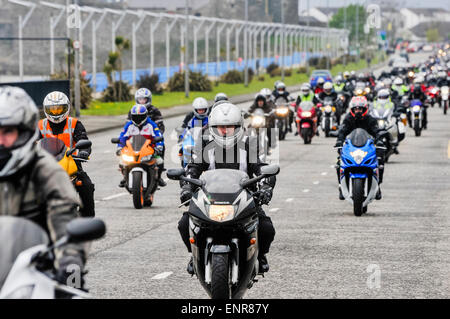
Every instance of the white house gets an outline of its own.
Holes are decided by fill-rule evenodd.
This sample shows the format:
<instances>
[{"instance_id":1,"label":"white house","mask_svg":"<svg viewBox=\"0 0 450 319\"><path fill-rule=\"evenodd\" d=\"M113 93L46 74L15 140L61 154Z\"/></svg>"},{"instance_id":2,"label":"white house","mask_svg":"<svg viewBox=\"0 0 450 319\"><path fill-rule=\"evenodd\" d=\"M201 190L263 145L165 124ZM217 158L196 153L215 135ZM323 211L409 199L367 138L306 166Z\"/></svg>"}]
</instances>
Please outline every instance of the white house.
<instances>
[{"instance_id":1,"label":"white house","mask_svg":"<svg viewBox=\"0 0 450 319\"><path fill-rule=\"evenodd\" d=\"M437 21L446 22L450 21L450 12L442 8L438 10L435 8L403 8L399 10L404 22L402 29L411 29L417 25L424 22L433 22Z\"/></svg>"}]
</instances>

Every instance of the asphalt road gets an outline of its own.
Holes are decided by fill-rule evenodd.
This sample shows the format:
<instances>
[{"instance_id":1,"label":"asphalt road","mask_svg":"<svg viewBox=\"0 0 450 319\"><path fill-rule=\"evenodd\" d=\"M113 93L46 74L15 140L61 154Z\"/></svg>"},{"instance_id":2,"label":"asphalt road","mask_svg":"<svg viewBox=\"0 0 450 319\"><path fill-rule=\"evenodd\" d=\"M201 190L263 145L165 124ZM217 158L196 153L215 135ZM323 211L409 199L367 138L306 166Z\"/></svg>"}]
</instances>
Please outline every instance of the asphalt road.
<instances>
[{"instance_id":1,"label":"asphalt road","mask_svg":"<svg viewBox=\"0 0 450 319\"><path fill-rule=\"evenodd\" d=\"M450 148L450 117L442 115L441 108L430 108L428 129L418 138L409 127L406 138L399 147L400 154L392 157L386 166L382 200L370 203L367 215L355 217L350 203L338 199L337 179L335 171L336 153L333 149L335 138L314 137L311 145L304 145L301 139L291 134L280 145L279 153L281 170L270 206L265 206L266 212L272 219L277 233L269 254L270 271L247 293L247 298L450 298L450 292ZM108 141L120 133L116 130L90 135L94 145L92 159L85 167L96 185L97 215L106 222L108 231L104 239L93 243L88 263L87 285L95 298L208 298L197 279L185 271L189 256L177 230L177 223L183 211L177 207L179 203L179 187L177 182L169 181L167 186L156 193L154 207L138 210L133 208L131 195L117 186L121 178L114 146ZM170 151L177 152L175 136L171 139L170 134L182 121L181 117L166 120L168 150L166 168L179 168L177 157L171 160ZM424 57L414 56L413 61Z\"/></svg>"}]
</instances>

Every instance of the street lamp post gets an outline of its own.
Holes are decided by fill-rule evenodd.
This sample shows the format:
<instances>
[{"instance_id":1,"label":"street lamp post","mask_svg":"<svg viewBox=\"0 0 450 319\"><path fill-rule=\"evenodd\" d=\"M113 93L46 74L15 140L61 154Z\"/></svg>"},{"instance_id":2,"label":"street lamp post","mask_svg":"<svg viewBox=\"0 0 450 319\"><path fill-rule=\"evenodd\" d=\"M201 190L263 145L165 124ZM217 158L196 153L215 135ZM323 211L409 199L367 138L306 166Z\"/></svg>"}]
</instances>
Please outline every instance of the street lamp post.
<instances>
[{"instance_id":1,"label":"street lamp post","mask_svg":"<svg viewBox=\"0 0 450 319\"><path fill-rule=\"evenodd\" d=\"M244 60L245 65L244 76L244 83L245 87L248 87L248 0L245 0L245 20L244 39Z\"/></svg>"}]
</instances>

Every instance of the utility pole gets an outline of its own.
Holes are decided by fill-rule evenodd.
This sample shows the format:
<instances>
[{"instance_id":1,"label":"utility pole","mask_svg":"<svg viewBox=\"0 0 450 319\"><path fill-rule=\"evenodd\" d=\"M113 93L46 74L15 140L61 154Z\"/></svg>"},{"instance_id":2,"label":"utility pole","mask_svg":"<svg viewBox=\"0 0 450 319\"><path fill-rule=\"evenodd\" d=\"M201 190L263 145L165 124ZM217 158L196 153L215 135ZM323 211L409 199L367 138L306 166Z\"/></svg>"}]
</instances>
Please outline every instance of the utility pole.
<instances>
[{"instance_id":1,"label":"utility pole","mask_svg":"<svg viewBox=\"0 0 450 319\"><path fill-rule=\"evenodd\" d=\"M310 41L311 39L309 35L310 19L310 11L309 13L310 8L310 4L309 0L307 0L307 19L308 35L306 43L306 48L307 52L306 53L306 73L309 74L309 61Z\"/></svg>"},{"instance_id":2,"label":"utility pole","mask_svg":"<svg viewBox=\"0 0 450 319\"><path fill-rule=\"evenodd\" d=\"M329 34L330 36L330 31L329 33L330 28L329 23L330 17L327 17L327 35L326 39L327 39L326 47L328 55L328 58L326 60L326 66L329 71L330 67L330 58L331 58L329 45L330 39ZM327 0L327 8L329 11L329 0Z\"/></svg>"},{"instance_id":3,"label":"utility pole","mask_svg":"<svg viewBox=\"0 0 450 319\"><path fill-rule=\"evenodd\" d=\"M74 45L74 74L75 78L74 82L75 96L75 116L78 117L80 116L80 101L81 97L80 84L80 59L80 49L81 45L79 39L79 37L80 33L78 31L74 32L75 36ZM78 1L80 0L74 0L76 6L76 10L79 10ZM77 26L81 28L81 25ZM80 15L82 14L78 11Z\"/></svg>"},{"instance_id":4,"label":"utility pole","mask_svg":"<svg viewBox=\"0 0 450 319\"><path fill-rule=\"evenodd\" d=\"M189 56L189 0L186 0L186 4L185 15L186 15L185 20L186 25L185 28L186 35L185 40L185 49L184 53L185 55L185 64L184 68L185 72L185 97L189 99L189 60L188 62Z\"/></svg>"},{"instance_id":5,"label":"utility pole","mask_svg":"<svg viewBox=\"0 0 450 319\"><path fill-rule=\"evenodd\" d=\"M285 55L285 33L284 14L284 7L285 1L283 0L281 0L281 21L282 25L281 42L281 80L284 81L285 74L284 69L285 59L284 61Z\"/></svg>"},{"instance_id":6,"label":"utility pole","mask_svg":"<svg viewBox=\"0 0 450 319\"><path fill-rule=\"evenodd\" d=\"M360 55L359 36L359 4L357 1L356 8L356 39L357 57L357 61L358 63L360 59Z\"/></svg>"},{"instance_id":7,"label":"utility pole","mask_svg":"<svg viewBox=\"0 0 450 319\"><path fill-rule=\"evenodd\" d=\"M347 2L348 1L344 0L344 22L343 29L346 30L347 28ZM344 51L343 62L345 66L346 64L346 58L347 52Z\"/></svg>"},{"instance_id":8,"label":"utility pole","mask_svg":"<svg viewBox=\"0 0 450 319\"><path fill-rule=\"evenodd\" d=\"M244 38L244 58L245 62L244 79L244 83L245 87L248 87L248 0L245 0L245 19Z\"/></svg>"}]
</instances>

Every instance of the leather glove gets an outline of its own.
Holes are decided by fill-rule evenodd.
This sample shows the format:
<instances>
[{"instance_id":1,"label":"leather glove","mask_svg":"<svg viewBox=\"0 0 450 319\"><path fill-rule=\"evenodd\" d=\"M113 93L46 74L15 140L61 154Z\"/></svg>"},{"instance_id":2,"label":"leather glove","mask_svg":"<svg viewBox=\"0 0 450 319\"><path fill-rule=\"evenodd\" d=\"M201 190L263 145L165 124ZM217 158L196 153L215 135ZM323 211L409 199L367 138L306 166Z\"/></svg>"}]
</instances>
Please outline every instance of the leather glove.
<instances>
[{"instance_id":1,"label":"leather glove","mask_svg":"<svg viewBox=\"0 0 450 319\"><path fill-rule=\"evenodd\" d=\"M335 145L334 146L335 148L339 148L343 146L343 143L341 141L337 141Z\"/></svg>"},{"instance_id":2,"label":"leather glove","mask_svg":"<svg viewBox=\"0 0 450 319\"><path fill-rule=\"evenodd\" d=\"M155 151L158 156L161 156L163 153L163 147L162 145L158 145L155 147Z\"/></svg>"},{"instance_id":3,"label":"leather glove","mask_svg":"<svg viewBox=\"0 0 450 319\"><path fill-rule=\"evenodd\" d=\"M89 157L89 153L87 151L83 151L83 150L79 152L78 157L83 158L81 159L86 159L86 161Z\"/></svg>"},{"instance_id":4,"label":"leather glove","mask_svg":"<svg viewBox=\"0 0 450 319\"><path fill-rule=\"evenodd\" d=\"M122 148L118 148L116 151L116 155L119 156L121 155L121 152Z\"/></svg>"},{"instance_id":5,"label":"leather glove","mask_svg":"<svg viewBox=\"0 0 450 319\"><path fill-rule=\"evenodd\" d=\"M59 266L56 273L56 280L61 284L73 287L80 289L83 289L84 284L83 271L83 264L82 259L78 256L62 256L58 262Z\"/></svg>"},{"instance_id":6,"label":"leather glove","mask_svg":"<svg viewBox=\"0 0 450 319\"><path fill-rule=\"evenodd\" d=\"M186 186L183 186L181 191L180 198L181 203L183 203L191 199L193 195L192 191L189 185L184 185Z\"/></svg>"},{"instance_id":7,"label":"leather glove","mask_svg":"<svg viewBox=\"0 0 450 319\"><path fill-rule=\"evenodd\" d=\"M273 191L271 187L267 186L263 186L259 191L259 198L261 205L265 205L269 204L270 200L272 199Z\"/></svg>"}]
</instances>

